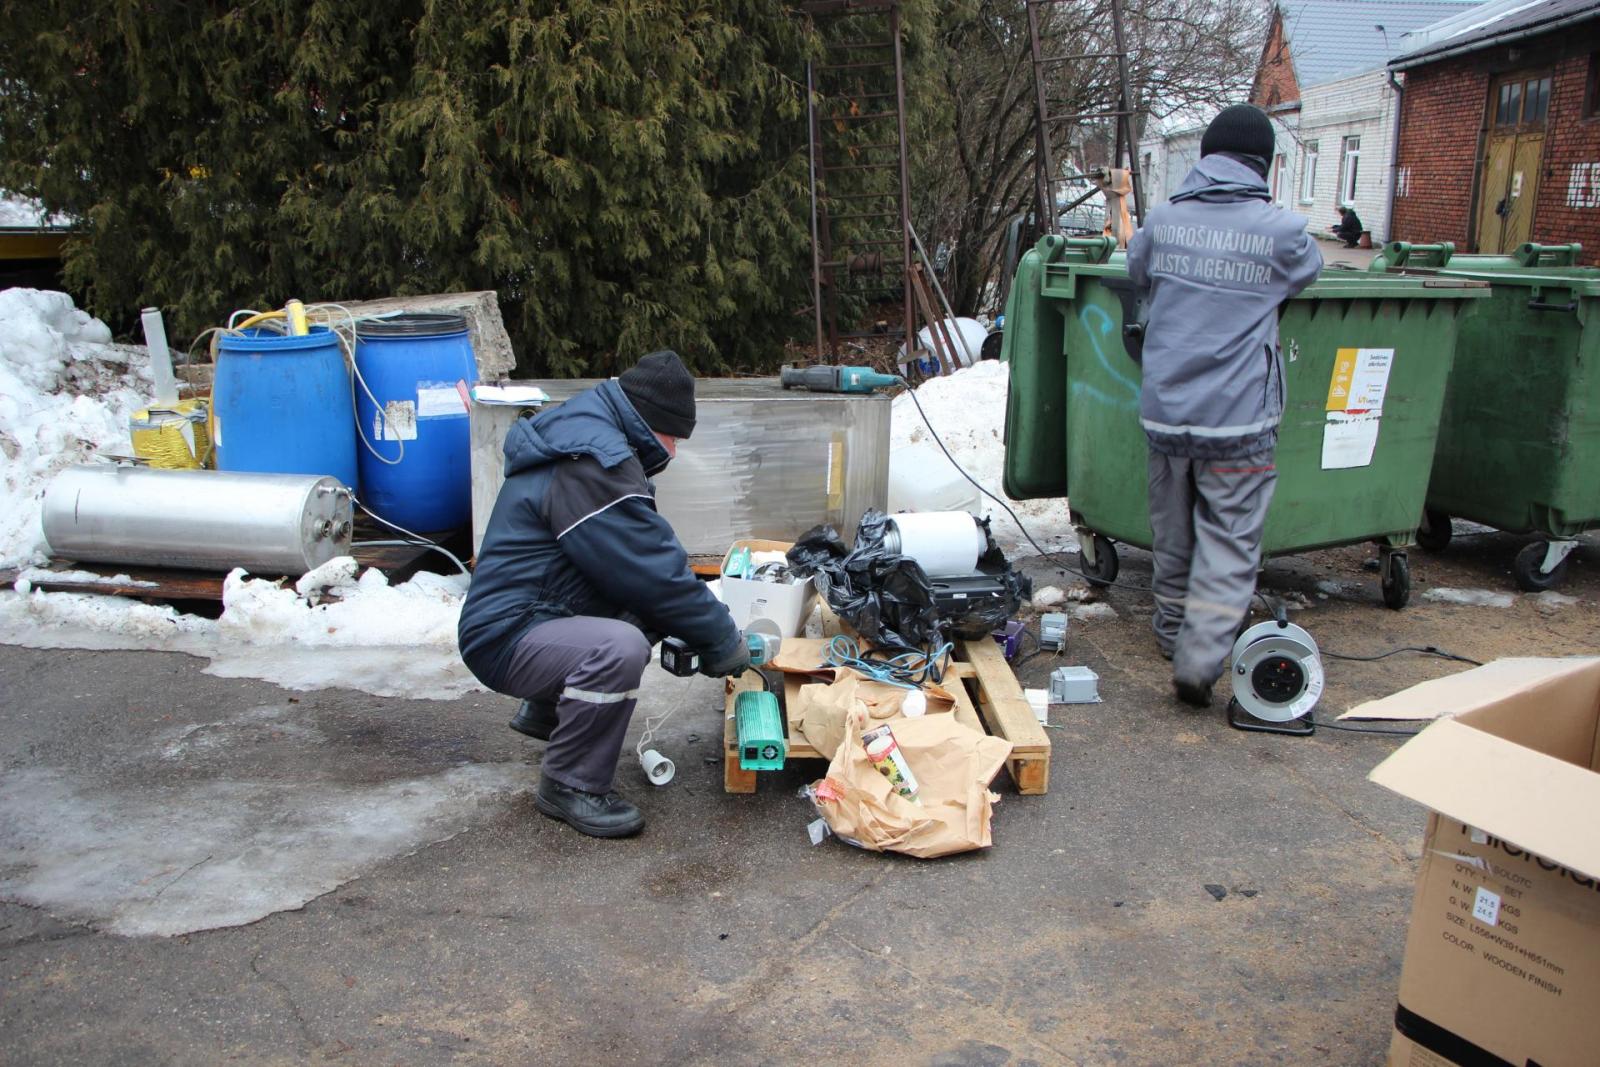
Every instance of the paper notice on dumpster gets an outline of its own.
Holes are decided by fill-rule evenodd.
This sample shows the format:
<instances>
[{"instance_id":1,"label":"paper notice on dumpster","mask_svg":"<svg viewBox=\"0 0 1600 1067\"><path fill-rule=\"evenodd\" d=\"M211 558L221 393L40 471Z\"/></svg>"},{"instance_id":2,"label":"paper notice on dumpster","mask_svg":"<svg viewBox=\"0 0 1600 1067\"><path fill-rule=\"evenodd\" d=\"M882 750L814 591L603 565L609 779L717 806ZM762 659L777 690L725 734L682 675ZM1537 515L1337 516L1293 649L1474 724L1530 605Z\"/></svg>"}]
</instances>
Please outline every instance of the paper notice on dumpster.
<instances>
[{"instance_id":1,"label":"paper notice on dumpster","mask_svg":"<svg viewBox=\"0 0 1600 1067\"><path fill-rule=\"evenodd\" d=\"M1325 428L1321 467L1325 470L1357 468L1370 465L1375 451L1382 415L1374 412L1355 413L1341 412L1328 412Z\"/></svg>"},{"instance_id":2,"label":"paper notice on dumpster","mask_svg":"<svg viewBox=\"0 0 1600 1067\"><path fill-rule=\"evenodd\" d=\"M1394 355L1393 348L1339 348L1337 352L1326 405L1327 410L1321 467L1325 470L1358 468L1370 465L1374 456Z\"/></svg>"}]
</instances>

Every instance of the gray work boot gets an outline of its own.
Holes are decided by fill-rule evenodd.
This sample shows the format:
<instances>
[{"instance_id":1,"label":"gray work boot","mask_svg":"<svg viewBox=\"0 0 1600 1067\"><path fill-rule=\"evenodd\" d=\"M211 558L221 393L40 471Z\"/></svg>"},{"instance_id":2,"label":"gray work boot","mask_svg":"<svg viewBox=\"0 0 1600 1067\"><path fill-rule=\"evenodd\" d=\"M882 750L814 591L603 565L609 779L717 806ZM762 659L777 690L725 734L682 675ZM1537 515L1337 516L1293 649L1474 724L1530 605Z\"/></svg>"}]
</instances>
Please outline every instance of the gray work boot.
<instances>
[{"instance_id":1,"label":"gray work boot","mask_svg":"<svg viewBox=\"0 0 1600 1067\"><path fill-rule=\"evenodd\" d=\"M542 776L533 800L538 811L565 822L580 832L590 836L605 838L625 837L637 833L644 827L645 818L638 808L613 791L602 795L576 789Z\"/></svg>"}]
</instances>

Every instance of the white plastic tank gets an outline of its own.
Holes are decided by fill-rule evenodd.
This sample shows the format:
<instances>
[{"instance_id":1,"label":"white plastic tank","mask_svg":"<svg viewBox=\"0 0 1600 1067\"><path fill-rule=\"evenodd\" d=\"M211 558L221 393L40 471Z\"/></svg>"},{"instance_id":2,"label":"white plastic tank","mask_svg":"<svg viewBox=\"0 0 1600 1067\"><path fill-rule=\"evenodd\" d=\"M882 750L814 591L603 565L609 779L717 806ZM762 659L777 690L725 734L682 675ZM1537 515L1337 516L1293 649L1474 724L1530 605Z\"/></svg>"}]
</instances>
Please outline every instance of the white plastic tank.
<instances>
[{"instance_id":1,"label":"white plastic tank","mask_svg":"<svg viewBox=\"0 0 1600 1067\"><path fill-rule=\"evenodd\" d=\"M971 365L980 360L982 345L989 331L982 323L975 319L962 317L944 320L954 349L954 363L957 368ZM917 334L919 347L932 354L936 352L931 326L925 325ZM906 373L909 365L903 345L899 354L901 373ZM945 333L940 333L940 345L944 344Z\"/></svg>"},{"instance_id":2,"label":"white plastic tank","mask_svg":"<svg viewBox=\"0 0 1600 1067\"><path fill-rule=\"evenodd\" d=\"M891 450L889 461L887 509L890 514L905 511L966 511L977 514L982 504L978 489L966 479L937 446L929 442L923 441L904 444Z\"/></svg>"}]
</instances>

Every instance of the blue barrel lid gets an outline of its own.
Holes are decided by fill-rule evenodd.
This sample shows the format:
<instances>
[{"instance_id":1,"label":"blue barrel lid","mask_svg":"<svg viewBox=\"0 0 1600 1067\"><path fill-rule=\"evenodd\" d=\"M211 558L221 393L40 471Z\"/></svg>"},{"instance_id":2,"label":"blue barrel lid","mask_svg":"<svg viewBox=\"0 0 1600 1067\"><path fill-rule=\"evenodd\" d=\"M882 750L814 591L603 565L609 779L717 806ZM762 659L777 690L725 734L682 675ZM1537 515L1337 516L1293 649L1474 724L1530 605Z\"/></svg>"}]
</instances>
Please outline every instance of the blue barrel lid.
<instances>
[{"instance_id":1,"label":"blue barrel lid","mask_svg":"<svg viewBox=\"0 0 1600 1067\"><path fill-rule=\"evenodd\" d=\"M401 314L380 318L358 320L356 327L357 336L363 338L442 336L462 332L467 329L467 321L464 315L452 313L426 312L406 312Z\"/></svg>"},{"instance_id":2,"label":"blue barrel lid","mask_svg":"<svg viewBox=\"0 0 1600 1067\"><path fill-rule=\"evenodd\" d=\"M241 331L225 332L220 335L219 349L227 351L266 353L305 350L338 345L338 339L327 326L311 326L306 335L290 335L260 328L251 328Z\"/></svg>"}]
</instances>

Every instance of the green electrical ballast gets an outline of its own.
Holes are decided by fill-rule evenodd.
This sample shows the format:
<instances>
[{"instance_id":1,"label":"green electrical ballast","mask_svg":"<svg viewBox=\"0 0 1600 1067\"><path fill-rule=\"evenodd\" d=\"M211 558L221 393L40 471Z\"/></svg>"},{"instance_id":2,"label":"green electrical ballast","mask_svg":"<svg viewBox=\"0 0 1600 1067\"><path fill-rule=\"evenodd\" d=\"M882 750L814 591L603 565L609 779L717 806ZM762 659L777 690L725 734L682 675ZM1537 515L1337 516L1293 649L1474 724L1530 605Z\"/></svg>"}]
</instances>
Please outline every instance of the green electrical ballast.
<instances>
[{"instance_id":1,"label":"green electrical ballast","mask_svg":"<svg viewBox=\"0 0 1600 1067\"><path fill-rule=\"evenodd\" d=\"M777 770L783 767L786 755L786 744L781 715L776 694L762 691L745 691L738 695L735 702L735 725L741 768L745 770Z\"/></svg>"}]
</instances>

